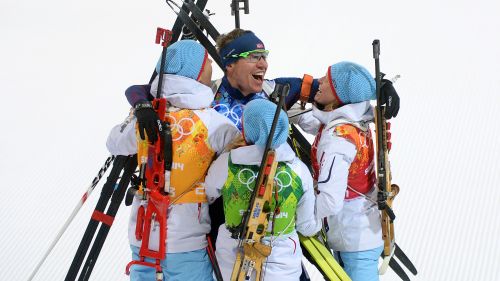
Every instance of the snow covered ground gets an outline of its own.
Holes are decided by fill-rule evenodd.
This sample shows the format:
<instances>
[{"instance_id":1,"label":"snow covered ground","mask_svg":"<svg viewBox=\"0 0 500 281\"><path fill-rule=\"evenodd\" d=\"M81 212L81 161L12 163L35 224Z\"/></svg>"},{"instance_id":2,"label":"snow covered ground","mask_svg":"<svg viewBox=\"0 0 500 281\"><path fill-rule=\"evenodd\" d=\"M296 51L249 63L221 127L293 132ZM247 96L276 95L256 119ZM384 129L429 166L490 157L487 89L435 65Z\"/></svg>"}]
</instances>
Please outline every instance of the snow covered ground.
<instances>
[{"instance_id":1,"label":"snow covered ground","mask_svg":"<svg viewBox=\"0 0 500 281\"><path fill-rule=\"evenodd\" d=\"M308 73L318 77L325 74L327 66L341 60L357 61L373 71L372 39L381 39L381 69L390 76L401 74L396 87L403 101L399 116L392 122L393 148L391 155L393 182L399 184L401 191L395 202L397 241L418 268L420 274L411 280L500 280L500 215L500 164L500 81L498 67L500 63L500 21L498 0L464 1L393 1L283 1L250 0L250 15L241 15L241 26L256 32L271 52L267 77L298 76ZM64 1L60 0L38 1L2 0L0 4L0 64L2 136L0 142L0 187L4 198L0 206L0 280L26 280L108 156L104 143L110 128L124 119L129 109L123 93L130 84L147 83L161 50L154 42L156 26L171 28L175 16L163 1ZM63 280L99 195L100 185L82 209L36 276L35 280ZM127 280L123 270L130 257L126 235L127 208L122 205L90 280ZM235 21L230 15L229 0L210 0L207 7L216 14L210 19L221 32L232 30ZM388 272L381 280L399 280L394 273Z\"/></svg>"}]
</instances>

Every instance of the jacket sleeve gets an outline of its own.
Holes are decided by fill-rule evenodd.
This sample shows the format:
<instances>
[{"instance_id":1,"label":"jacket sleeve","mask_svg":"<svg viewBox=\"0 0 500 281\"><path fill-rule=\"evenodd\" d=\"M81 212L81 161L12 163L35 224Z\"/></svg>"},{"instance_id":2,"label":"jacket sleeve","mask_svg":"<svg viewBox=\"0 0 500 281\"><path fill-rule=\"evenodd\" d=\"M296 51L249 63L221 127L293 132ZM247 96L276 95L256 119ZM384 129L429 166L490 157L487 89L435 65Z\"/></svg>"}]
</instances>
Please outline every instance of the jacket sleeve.
<instances>
[{"instance_id":1,"label":"jacket sleeve","mask_svg":"<svg viewBox=\"0 0 500 281\"><path fill-rule=\"evenodd\" d=\"M213 148L217 155L220 155L228 145L240 135L241 133L235 125L227 118L212 109L209 109L214 112L210 115L212 116L210 124L209 142L212 148Z\"/></svg>"},{"instance_id":2,"label":"jacket sleeve","mask_svg":"<svg viewBox=\"0 0 500 281\"><path fill-rule=\"evenodd\" d=\"M296 124L298 124L301 129L305 132L312 135L316 135L318 133L321 122L315 117L313 115L312 111L300 114L302 111L298 105L294 105L288 112L288 116L294 116L289 119L291 123Z\"/></svg>"},{"instance_id":3,"label":"jacket sleeve","mask_svg":"<svg viewBox=\"0 0 500 281\"><path fill-rule=\"evenodd\" d=\"M205 190L207 198L209 203L213 203L217 198L221 196L221 190L225 183L228 176L228 159L229 153L227 152L220 155L211 165L209 169L205 178Z\"/></svg>"},{"instance_id":4,"label":"jacket sleeve","mask_svg":"<svg viewBox=\"0 0 500 281\"><path fill-rule=\"evenodd\" d=\"M281 78L277 78L273 80L277 83L284 84L289 84L290 86L290 90L288 95L286 98L286 108L290 109L299 99L302 85L302 78L283 77ZM309 100L312 101L312 98L317 91L319 86L318 80L314 78L310 91Z\"/></svg>"},{"instance_id":5,"label":"jacket sleeve","mask_svg":"<svg viewBox=\"0 0 500 281\"><path fill-rule=\"evenodd\" d=\"M296 217L296 228L298 232L305 236L311 236L317 233L321 228L321 221L315 214L315 197L313 187L313 181L308 169L297 157L295 161L297 165L293 165L299 167L294 170L299 171L302 182L303 194L299 201L297 206Z\"/></svg>"},{"instance_id":6,"label":"jacket sleeve","mask_svg":"<svg viewBox=\"0 0 500 281\"><path fill-rule=\"evenodd\" d=\"M133 85L126 89L125 94L126 97L130 105L134 108L135 104L141 101L146 101L151 100L154 98L149 94L150 92L151 86L148 84L144 85Z\"/></svg>"},{"instance_id":7,"label":"jacket sleeve","mask_svg":"<svg viewBox=\"0 0 500 281\"><path fill-rule=\"evenodd\" d=\"M343 138L335 136L332 129L330 129L323 133L318 146L317 156L317 160L320 165L319 175L317 184L319 192L316 197L316 209L317 217L321 219L328 216L337 214L342 210L347 186L348 175L350 166L356 154L356 149L355 145Z\"/></svg>"},{"instance_id":8,"label":"jacket sleeve","mask_svg":"<svg viewBox=\"0 0 500 281\"><path fill-rule=\"evenodd\" d=\"M132 155L137 153L137 141L135 131L136 118L135 118L132 113L125 120L122 124L117 125L113 127L110 133L106 142L107 147L109 152L113 155Z\"/></svg>"}]
</instances>

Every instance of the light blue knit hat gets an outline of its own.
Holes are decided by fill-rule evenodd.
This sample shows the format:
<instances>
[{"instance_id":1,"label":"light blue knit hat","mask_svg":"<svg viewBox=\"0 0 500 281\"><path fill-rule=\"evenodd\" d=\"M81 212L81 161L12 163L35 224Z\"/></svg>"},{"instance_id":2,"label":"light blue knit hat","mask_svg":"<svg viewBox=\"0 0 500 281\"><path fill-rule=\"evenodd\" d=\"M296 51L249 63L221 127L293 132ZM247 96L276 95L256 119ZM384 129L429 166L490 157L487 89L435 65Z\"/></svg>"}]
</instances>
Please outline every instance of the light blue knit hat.
<instances>
[{"instance_id":1,"label":"light blue knit hat","mask_svg":"<svg viewBox=\"0 0 500 281\"><path fill-rule=\"evenodd\" d=\"M333 92L338 101L342 104L349 104L376 99L376 87L374 78L370 74L364 67L352 62L343 61L332 65L328 70L329 82Z\"/></svg>"},{"instance_id":2,"label":"light blue knit hat","mask_svg":"<svg viewBox=\"0 0 500 281\"><path fill-rule=\"evenodd\" d=\"M171 45L167 48L166 63L164 73L182 76L197 80L201 74L206 62L208 54L204 47L194 40L181 40ZM157 73L160 73L161 55L156 66Z\"/></svg>"},{"instance_id":3,"label":"light blue knit hat","mask_svg":"<svg viewBox=\"0 0 500 281\"><path fill-rule=\"evenodd\" d=\"M245 139L248 143L260 146L265 147L271 128L277 105L265 99L260 98L251 101L245 105L243 113L243 131ZM271 146L273 149L286 142L288 135L289 125L288 118L285 112L281 109L277 123Z\"/></svg>"}]
</instances>

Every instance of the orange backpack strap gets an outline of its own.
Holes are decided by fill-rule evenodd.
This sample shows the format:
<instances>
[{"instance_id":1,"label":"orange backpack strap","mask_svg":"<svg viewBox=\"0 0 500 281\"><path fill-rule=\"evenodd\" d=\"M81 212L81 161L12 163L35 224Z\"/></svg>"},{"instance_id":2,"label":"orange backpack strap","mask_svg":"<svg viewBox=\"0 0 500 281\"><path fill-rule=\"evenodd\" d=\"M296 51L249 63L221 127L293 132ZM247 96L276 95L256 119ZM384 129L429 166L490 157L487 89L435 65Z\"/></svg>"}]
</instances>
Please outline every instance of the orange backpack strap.
<instances>
[{"instance_id":1,"label":"orange backpack strap","mask_svg":"<svg viewBox=\"0 0 500 281\"><path fill-rule=\"evenodd\" d=\"M303 109L305 108L305 104L308 102L312 86L313 82L313 78L311 75L305 74L304 75L302 79L302 83L301 87L300 96L299 101L300 99L301 108Z\"/></svg>"}]
</instances>

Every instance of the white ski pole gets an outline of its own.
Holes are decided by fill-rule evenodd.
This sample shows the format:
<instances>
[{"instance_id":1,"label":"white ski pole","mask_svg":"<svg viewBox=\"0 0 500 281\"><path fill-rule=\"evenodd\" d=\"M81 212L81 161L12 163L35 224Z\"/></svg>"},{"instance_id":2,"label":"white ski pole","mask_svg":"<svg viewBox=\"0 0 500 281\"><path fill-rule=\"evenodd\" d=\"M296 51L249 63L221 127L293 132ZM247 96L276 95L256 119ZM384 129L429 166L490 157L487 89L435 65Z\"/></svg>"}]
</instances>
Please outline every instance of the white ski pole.
<instances>
[{"instance_id":1,"label":"white ski pole","mask_svg":"<svg viewBox=\"0 0 500 281\"><path fill-rule=\"evenodd\" d=\"M111 155L106 159L104 166L102 166L97 175L93 180L91 184L78 203L71 214L66 221L54 240L52 242L48 249L33 271L27 281L31 281L47 258L50 253L58 242L60 238L64 233L85 202L99 182L104 175L106 171L114 160L115 156Z\"/></svg>"}]
</instances>

